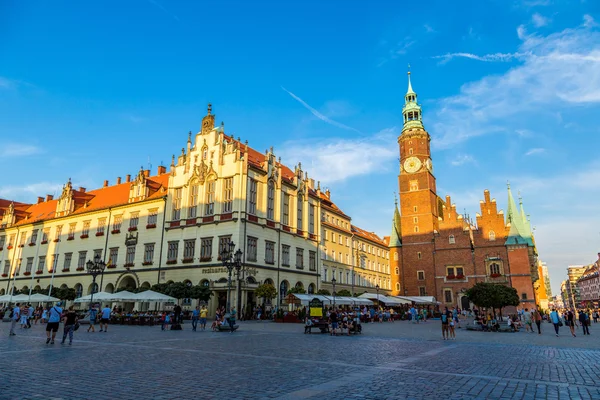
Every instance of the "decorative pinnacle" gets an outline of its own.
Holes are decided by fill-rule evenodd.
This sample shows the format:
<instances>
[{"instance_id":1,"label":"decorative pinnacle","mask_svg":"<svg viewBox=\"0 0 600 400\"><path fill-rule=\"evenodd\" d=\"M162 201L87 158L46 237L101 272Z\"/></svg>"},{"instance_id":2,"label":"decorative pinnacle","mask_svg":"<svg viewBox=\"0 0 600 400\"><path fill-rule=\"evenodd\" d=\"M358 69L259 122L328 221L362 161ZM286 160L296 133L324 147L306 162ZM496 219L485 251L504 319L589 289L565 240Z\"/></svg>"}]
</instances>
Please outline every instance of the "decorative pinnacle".
<instances>
[{"instance_id":1,"label":"decorative pinnacle","mask_svg":"<svg viewBox=\"0 0 600 400\"><path fill-rule=\"evenodd\" d=\"M207 111L207 115L211 115L212 108L212 104L210 103L208 103Z\"/></svg>"}]
</instances>

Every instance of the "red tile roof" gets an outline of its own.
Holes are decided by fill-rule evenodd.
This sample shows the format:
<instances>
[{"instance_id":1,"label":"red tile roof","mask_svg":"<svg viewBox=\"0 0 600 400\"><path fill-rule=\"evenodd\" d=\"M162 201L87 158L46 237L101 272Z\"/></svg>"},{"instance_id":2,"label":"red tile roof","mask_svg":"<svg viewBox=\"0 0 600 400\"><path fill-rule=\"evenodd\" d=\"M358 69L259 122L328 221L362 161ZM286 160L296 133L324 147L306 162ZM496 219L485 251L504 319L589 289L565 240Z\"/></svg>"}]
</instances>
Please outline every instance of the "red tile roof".
<instances>
[{"instance_id":1,"label":"red tile roof","mask_svg":"<svg viewBox=\"0 0 600 400\"><path fill-rule=\"evenodd\" d=\"M382 245L387 246L386 242L373 232L368 232L354 225L352 225L352 231L355 235L371 241Z\"/></svg>"}]
</instances>

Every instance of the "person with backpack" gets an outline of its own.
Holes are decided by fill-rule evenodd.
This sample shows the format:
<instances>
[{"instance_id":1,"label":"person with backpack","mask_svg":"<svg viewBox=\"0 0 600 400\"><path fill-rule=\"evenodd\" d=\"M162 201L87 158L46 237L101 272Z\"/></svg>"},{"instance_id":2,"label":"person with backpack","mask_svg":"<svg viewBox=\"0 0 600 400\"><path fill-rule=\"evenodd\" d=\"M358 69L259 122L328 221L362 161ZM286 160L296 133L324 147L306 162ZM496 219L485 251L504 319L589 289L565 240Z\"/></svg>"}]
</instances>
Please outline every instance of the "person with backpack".
<instances>
[{"instance_id":1,"label":"person with backpack","mask_svg":"<svg viewBox=\"0 0 600 400\"><path fill-rule=\"evenodd\" d=\"M48 322L46 326L46 331L47 337L46 344L54 344L55 337L58 330L60 321L62 317L63 309L61 308L62 302L58 302L56 306L50 308Z\"/></svg>"},{"instance_id":2,"label":"person with backpack","mask_svg":"<svg viewBox=\"0 0 600 400\"><path fill-rule=\"evenodd\" d=\"M21 316L21 314L20 303L16 303L15 307L12 310L10 314L11 322L11 326L9 336L14 336L16 335L14 331L17 324Z\"/></svg>"}]
</instances>

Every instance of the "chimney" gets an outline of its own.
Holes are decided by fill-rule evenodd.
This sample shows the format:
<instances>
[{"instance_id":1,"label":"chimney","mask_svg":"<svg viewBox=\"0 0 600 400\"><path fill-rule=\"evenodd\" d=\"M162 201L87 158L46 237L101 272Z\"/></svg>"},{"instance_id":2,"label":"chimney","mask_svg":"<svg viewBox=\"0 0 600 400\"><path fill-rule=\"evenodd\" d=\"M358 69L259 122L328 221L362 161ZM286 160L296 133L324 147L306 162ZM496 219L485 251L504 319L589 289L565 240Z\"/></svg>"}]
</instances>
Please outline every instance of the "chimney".
<instances>
[{"instance_id":1,"label":"chimney","mask_svg":"<svg viewBox=\"0 0 600 400\"><path fill-rule=\"evenodd\" d=\"M330 198L330 190L328 189L326 189L325 194L326 195L329 200Z\"/></svg>"},{"instance_id":2,"label":"chimney","mask_svg":"<svg viewBox=\"0 0 600 400\"><path fill-rule=\"evenodd\" d=\"M37 197L37 204L39 204L43 202L44 202L44 197Z\"/></svg>"},{"instance_id":3,"label":"chimney","mask_svg":"<svg viewBox=\"0 0 600 400\"><path fill-rule=\"evenodd\" d=\"M146 177L146 178L150 176L150 170L144 170L143 173L144 177Z\"/></svg>"},{"instance_id":4,"label":"chimney","mask_svg":"<svg viewBox=\"0 0 600 400\"><path fill-rule=\"evenodd\" d=\"M104 180L103 188L104 187L108 187L108 180Z\"/></svg>"},{"instance_id":5,"label":"chimney","mask_svg":"<svg viewBox=\"0 0 600 400\"><path fill-rule=\"evenodd\" d=\"M166 167L161 165L159 166L158 167L157 174L160 175L164 174L165 172L166 174Z\"/></svg>"},{"instance_id":6,"label":"chimney","mask_svg":"<svg viewBox=\"0 0 600 400\"><path fill-rule=\"evenodd\" d=\"M127 174L126 177L126 183L129 183L131 179L131 175L129 174Z\"/></svg>"},{"instance_id":7,"label":"chimney","mask_svg":"<svg viewBox=\"0 0 600 400\"><path fill-rule=\"evenodd\" d=\"M53 200L53 195L47 194L46 199L46 201L50 201Z\"/></svg>"},{"instance_id":8,"label":"chimney","mask_svg":"<svg viewBox=\"0 0 600 400\"><path fill-rule=\"evenodd\" d=\"M84 187L79 187L79 191L85 193L86 192L86 188Z\"/></svg>"},{"instance_id":9,"label":"chimney","mask_svg":"<svg viewBox=\"0 0 600 400\"><path fill-rule=\"evenodd\" d=\"M119 184L121 184L121 177L118 177L116 182L117 186Z\"/></svg>"}]
</instances>

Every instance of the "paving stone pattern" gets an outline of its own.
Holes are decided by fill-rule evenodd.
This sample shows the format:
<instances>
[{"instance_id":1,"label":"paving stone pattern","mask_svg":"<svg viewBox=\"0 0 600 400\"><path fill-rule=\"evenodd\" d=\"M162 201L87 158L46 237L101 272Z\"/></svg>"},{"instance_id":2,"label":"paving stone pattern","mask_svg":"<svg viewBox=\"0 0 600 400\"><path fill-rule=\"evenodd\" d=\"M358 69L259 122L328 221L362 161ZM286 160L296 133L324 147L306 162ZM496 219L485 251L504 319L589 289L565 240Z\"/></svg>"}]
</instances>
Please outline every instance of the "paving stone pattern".
<instances>
[{"instance_id":1,"label":"paving stone pattern","mask_svg":"<svg viewBox=\"0 0 600 400\"><path fill-rule=\"evenodd\" d=\"M301 325L242 322L239 332L191 332L188 325L181 331L161 331L159 327L111 326L108 333L85 333L85 325L76 333L73 345L45 345L43 326L36 326L30 330L18 330L15 337L8 337L8 323L0 324L1 379L0 399L246 399L418 399L600 399L600 351L595 349L561 347L561 341L552 347L529 344L501 343L515 339L508 336L488 336L494 343L480 343L482 336L459 335L456 341L439 341L437 329L399 323L366 326L364 336L334 337L319 334L303 335Z\"/></svg>"}]
</instances>

